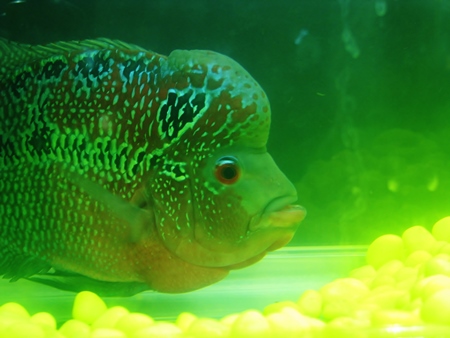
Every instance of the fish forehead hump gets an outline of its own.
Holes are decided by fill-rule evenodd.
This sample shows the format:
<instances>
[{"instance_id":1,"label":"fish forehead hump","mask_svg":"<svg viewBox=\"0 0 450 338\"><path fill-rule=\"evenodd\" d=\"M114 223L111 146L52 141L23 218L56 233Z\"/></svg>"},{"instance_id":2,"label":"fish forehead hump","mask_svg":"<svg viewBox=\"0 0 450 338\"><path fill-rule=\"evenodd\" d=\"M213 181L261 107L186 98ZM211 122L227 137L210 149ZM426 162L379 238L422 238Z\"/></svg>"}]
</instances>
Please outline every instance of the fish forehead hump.
<instances>
[{"instance_id":1,"label":"fish forehead hump","mask_svg":"<svg viewBox=\"0 0 450 338\"><path fill-rule=\"evenodd\" d=\"M182 129L183 139L194 139L202 142L207 142L211 146L216 145L221 146L228 145L238 142L248 146L257 147L265 146L268 137L270 124L270 106L264 91L242 66L227 56L215 52L204 50L175 50L168 56L167 60L161 67L162 78L168 76L170 82L166 100L162 101L158 116L161 121L161 110L165 110L165 105L172 103L171 113L180 112L172 106L177 99L178 108L184 108L188 105L193 105L200 101L202 105L190 128ZM166 138L168 128L159 130ZM185 102L186 106L180 105L180 100ZM186 129L192 129L185 135Z\"/></svg>"}]
</instances>

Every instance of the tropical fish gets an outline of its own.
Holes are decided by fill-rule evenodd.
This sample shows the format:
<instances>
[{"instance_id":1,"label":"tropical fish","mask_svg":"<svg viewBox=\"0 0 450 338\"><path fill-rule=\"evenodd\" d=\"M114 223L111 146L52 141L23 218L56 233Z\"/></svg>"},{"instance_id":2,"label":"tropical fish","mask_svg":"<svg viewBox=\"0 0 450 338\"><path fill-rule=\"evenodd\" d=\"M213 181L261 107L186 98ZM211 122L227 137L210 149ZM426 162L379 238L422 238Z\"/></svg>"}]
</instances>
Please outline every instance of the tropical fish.
<instances>
[{"instance_id":1,"label":"tropical fish","mask_svg":"<svg viewBox=\"0 0 450 338\"><path fill-rule=\"evenodd\" d=\"M98 39L31 46L0 40L0 276L14 280L25 278L73 291L89 289L104 295L130 295L147 289L172 293L194 290L222 280L230 271L255 263L267 253L289 243L306 211L294 203L297 199L297 191L276 165L266 149L272 112L265 92L241 66L226 56L211 51L191 50L175 50L168 57L119 41Z\"/></svg>"}]
</instances>

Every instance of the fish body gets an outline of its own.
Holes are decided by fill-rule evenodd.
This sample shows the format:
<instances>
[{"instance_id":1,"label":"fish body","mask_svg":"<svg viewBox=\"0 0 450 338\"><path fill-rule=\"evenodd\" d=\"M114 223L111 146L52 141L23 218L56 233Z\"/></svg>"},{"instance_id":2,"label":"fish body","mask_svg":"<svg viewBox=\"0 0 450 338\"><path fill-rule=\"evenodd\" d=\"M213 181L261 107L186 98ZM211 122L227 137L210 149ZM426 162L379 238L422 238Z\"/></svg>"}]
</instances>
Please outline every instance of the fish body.
<instances>
[{"instance_id":1,"label":"fish body","mask_svg":"<svg viewBox=\"0 0 450 338\"><path fill-rule=\"evenodd\" d=\"M88 282L96 283L105 294L130 294L147 289L165 292L184 292L200 288L224 278L230 270L250 265L263 257L266 252L283 246L290 240L305 214L304 209L292 204L297 198L295 189L278 168L266 150L270 121L270 107L265 93L253 78L239 65L228 57L209 51L173 51L168 57L118 41L100 39L74 42L61 42L40 46L27 46L0 39L0 275L11 279L28 278L69 289L86 289Z\"/></svg>"}]
</instances>

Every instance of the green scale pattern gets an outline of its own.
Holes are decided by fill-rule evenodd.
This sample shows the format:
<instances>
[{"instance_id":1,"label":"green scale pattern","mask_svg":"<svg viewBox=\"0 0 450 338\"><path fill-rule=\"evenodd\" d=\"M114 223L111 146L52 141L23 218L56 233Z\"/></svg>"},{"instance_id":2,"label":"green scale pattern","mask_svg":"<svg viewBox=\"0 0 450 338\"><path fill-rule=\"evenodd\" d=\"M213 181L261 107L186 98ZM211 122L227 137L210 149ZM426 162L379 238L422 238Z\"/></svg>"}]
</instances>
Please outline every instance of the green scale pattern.
<instances>
[{"instance_id":1,"label":"green scale pattern","mask_svg":"<svg viewBox=\"0 0 450 338\"><path fill-rule=\"evenodd\" d=\"M0 40L0 267L0 275L14 279L48 271L52 267L77 271L69 262L84 263L93 278L99 266L103 268L99 278L114 280L122 273L121 280L137 280L136 276L129 274L125 276L120 262L129 259L123 251L117 250L129 236L129 228L120 216L111 212L108 202L114 196L129 202L140 188L148 195L157 196L166 209L159 214L161 237L174 236L173 230L164 230L174 223L178 232L191 225L188 213L179 212L193 199L220 214L209 195L219 194L215 187L200 185L197 176L190 182L186 166L192 166L195 175L202 173L197 163L206 158L212 149L231 144L247 129L247 137L253 137L251 127L260 116L249 114L257 105L269 116L259 124L269 123L270 113L264 93L253 79L244 71L238 84L233 83L233 69L226 65L219 71L206 62L212 54L198 52L198 59L206 61L203 65L193 65L185 51L175 51L168 58L132 45L105 39L55 43L43 46L27 46ZM196 122L203 117L202 125ZM148 183L150 174L154 178Z\"/></svg>"},{"instance_id":2,"label":"green scale pattern","mask_svg":"<svg viewBox=\"0 0 450 338\"><path fill-rule=\"evenodd\" d=\"M143 171L149 170L152 154L147 152L149 144L143 136L144 132L153 131L149 124L153 120L150 102L158 91L148 84L155 84L160 76L159 67L162 57L144 52L136 48L128 54L119 50L110 50L107 42L100 44L101 50L87 50L83 44L68 44L40 49L30 48L33 52L13 53L24 48L2 42L2 76L0 84L0 131L1 138L0 163L1 176L0 191L2 202L0 209L0 246L3 260L1 269L15 276L27 276L49 266L40 262L48 259L47 255L63 250L68 259L77 258L82 253L96 264L114 266L114 261L104 246L115 241L102 239L108 235L109 218L103 218L101 226L91 227L97 221L90 211L94 210L98 213L106 211L104 205L85 196L78 186L72 183L66 170L74 171L85 177L95 178L100 185L127 200L131 198L136 187L140 184ZM143 67L137 76L136 66ZM67 250L67 243L71 243L71 250ZM91 43L83 43L91 48Z\"/></svg>"}]
</instances>

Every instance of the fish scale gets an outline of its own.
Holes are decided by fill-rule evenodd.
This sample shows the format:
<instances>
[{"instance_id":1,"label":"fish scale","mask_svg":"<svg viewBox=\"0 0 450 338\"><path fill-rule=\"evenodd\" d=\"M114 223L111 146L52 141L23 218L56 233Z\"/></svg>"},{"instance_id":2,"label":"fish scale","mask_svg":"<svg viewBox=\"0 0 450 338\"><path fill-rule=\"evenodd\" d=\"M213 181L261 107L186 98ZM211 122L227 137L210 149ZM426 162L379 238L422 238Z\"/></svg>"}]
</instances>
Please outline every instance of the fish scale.
<instances>
[{"instance_id":1,"label":"fish scale","mask_svg":"<svg viewBox=\"0 0 450 338\"><path fill-rule=\"evenodd\" d=\"M281 195L295 196L295 191L265 151L270 122L270 109L265 93L244 69L231 59L210 51L174 51L167 57L130 44L104 39L54 43L42 46L22 45L0 39L0 195L3 199L0 209L0 274L13 280L23 277L70 290L90 289L105 294L130 294L147 289L169 292L189 291L222 279L234 265L253 264L278 237L291 237L294 229L272 229L267 222L266 205ZM232 158L242 175L237 185L228 185L216 172L226 158ZM262 229L254 234L247 228L259 218ZM258 181L262 175L268 175L268 187ZM293 218L300 219L300 212L292 212Z\"/></svg>"}]
</instances>

